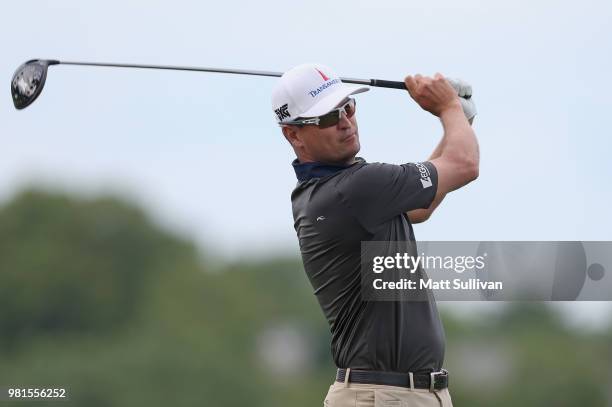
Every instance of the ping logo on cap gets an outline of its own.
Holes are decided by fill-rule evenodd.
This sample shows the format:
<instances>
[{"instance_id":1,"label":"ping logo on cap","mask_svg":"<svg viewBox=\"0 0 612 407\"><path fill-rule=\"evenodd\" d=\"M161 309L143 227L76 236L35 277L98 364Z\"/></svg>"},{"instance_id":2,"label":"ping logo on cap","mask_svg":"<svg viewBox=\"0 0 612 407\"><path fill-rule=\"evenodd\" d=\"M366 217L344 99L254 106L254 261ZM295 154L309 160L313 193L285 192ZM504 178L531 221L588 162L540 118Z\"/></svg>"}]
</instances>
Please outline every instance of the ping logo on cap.
<instances>
[{"instance_id":1,"label":"ping logo on cap","mask_svg":"<svg viewBox=\"0 0 612 407\"><path fill-rule=\"evenodd\" d=\"M288 111L288 104L285 104L280 107L281 108L275 109L275 113L277 116L279 121L282 121L284 118L289 117L290 117L290 113Z\"/></svg>"}]
</instances>

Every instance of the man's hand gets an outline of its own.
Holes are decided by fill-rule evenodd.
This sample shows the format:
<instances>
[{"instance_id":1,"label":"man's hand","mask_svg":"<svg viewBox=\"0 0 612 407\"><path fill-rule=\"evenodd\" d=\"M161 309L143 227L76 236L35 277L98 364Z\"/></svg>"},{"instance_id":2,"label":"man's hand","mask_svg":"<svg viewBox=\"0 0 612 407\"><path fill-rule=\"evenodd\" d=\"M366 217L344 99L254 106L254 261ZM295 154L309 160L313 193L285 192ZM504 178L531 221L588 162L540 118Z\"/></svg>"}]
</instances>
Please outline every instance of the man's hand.
<instances>
[{"instance_id":1,"label":"man's hand","mask_svg":"<svg viewBox=\"0 0 612 407\"><path fill-rule=\"evenodd\" d=\"M465 115L468 120L471 124L473 120L477 113L477 110L474 101L472 97L472 88L470 84L460 79L447 78L452 87L457 91L459 98L461 104Z\"/></svg>"},{"instance_id":2,"label":"man's hand","mask_svg":"<svg viewBox=\"0 0 612 407\"><path fill-rule=\"evenodd\" d=\"M441 74L436 73L433 78L422 76L418 74L413 77L408 75L405 79L405 84L411 97L425 110L439 117L445 111L451 109L455 109L461 106L457 92L445 78Z\"/></svg>"}]
</instances>

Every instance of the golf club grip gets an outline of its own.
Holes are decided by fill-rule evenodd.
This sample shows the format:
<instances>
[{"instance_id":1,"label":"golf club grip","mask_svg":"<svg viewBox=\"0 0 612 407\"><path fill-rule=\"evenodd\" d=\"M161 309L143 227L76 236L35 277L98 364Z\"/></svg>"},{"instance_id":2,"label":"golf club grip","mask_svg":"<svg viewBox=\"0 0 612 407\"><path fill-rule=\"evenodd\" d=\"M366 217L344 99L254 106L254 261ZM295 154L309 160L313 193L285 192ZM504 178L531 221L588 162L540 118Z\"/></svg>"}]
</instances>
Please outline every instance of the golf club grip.
<instances>
[{"instance_id":1,"label":"golf club grip","mask_svg":"<svg viewBox=\"0 0 612 407\"><path fill-rule=\"evenodd\" d=\"M375 79L371 79L370 82L370 86L382 87L389 88L394 88L398 89L407 90L407 89L404 82ZM459 96L462 98L466 99L466 100L471 98L471 95L467 96Z\"/></svg>"},{"instance_id":2,"label":"golf club grip","mask_svg":"<svg viewBox=\"0 0 612 407\"><path fill-rule=\"evenodd\" d=\"M382 87L389 88L393 88L397 89L408 90L407 89L404 82L395 81L391 81L378 79L371 79L370 82L370 86Z\"/></svg>"}]
</instances>

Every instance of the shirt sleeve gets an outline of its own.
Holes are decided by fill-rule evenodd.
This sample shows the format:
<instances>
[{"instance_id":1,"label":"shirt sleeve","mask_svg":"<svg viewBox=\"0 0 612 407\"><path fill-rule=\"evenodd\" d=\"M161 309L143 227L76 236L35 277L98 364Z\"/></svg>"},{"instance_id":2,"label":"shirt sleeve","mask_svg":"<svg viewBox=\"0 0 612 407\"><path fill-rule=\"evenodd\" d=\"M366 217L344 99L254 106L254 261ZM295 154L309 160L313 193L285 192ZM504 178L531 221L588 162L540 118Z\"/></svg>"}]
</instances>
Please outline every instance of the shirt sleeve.
<instances>
[{"instance_id":1,"label":"shirt sleeve","mask_svg":"<svg viewBox=\"0 0 612 407\"><path fill-rule=\"evenodd\" d=\"M353 172L338 185L339 191L346 204L366 229L373 232L380 226L396 216L411 210L421 208L428 208L436 195L438 180L436 167L430 161L420 163L409 163L398 165L379 163L365 164Z\"/></svg>"}]
</instances>

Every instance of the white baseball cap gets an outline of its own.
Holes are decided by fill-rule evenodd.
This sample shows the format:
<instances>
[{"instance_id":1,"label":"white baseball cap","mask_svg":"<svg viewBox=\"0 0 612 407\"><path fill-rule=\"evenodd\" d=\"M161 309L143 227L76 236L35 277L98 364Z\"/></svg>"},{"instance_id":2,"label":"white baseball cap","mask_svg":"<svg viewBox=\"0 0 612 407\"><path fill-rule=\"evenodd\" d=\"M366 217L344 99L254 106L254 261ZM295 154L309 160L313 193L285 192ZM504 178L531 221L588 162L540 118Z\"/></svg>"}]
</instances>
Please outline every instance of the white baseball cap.
<instances>
[{"instance_id":1,"label":"white baseball cap","mask_svg":"<svg viewBox=\"0 0 612 407\"><path fill-rule=\"evenodd\" d=\"M292 121L299 117L313 117L322 115L329 112L350 95L368 91L369 87L349 85L343 83L335 72L329 67L319 64L310 63L296 66L283 74L272 92L272 108L279 124Z\"/></svg>"}]
</instances>

